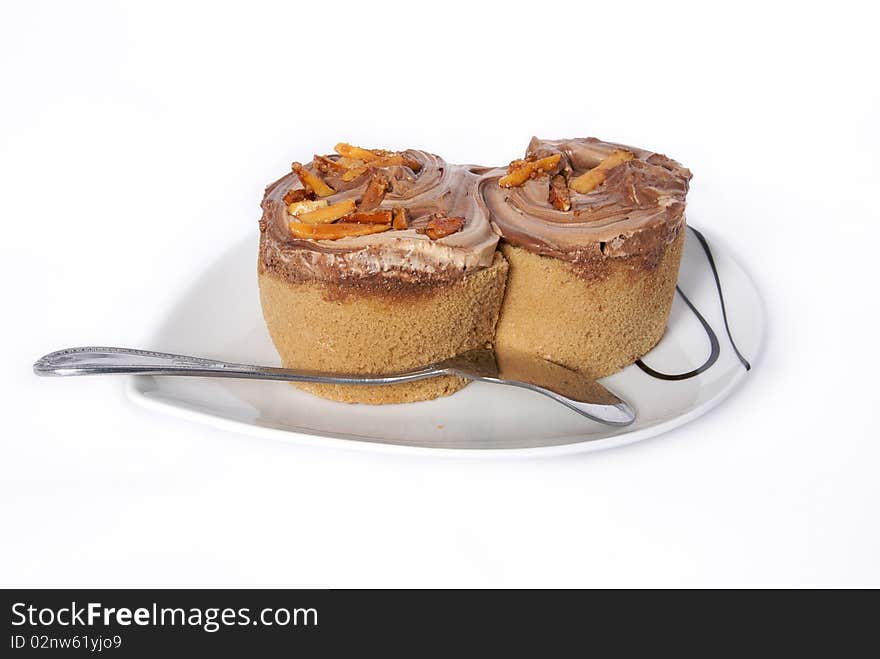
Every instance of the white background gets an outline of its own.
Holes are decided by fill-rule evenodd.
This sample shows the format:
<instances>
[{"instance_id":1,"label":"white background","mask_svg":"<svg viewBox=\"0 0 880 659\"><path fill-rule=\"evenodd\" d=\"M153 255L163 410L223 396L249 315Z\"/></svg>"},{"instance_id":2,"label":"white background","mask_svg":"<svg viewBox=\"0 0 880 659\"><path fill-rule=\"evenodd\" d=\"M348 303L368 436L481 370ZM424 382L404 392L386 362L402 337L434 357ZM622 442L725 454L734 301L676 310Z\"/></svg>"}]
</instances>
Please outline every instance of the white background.
<instances>
[{"instance_id":1,"label":"white background","mask_svg":"<svg viewBox=\"0 0 880 659\"><path fill-rule=\"evenodd\" d=\"M854 3L698 4L614 2L324 3L306 3L83 3L5 3L0 15L0 275L3 288L0 477L0 584L8 586L880 586L880 443L877 374L879 107L876 22ZM767 304L768 342L744 387L708 416L659 438L609 452L540 460L465 460L383 455L300 447L223 432L141 410L128 402L117 379L39 380L30 371L38 355L68 345L109 344L141 346L187 284L218 254L255 231L263 184L340 140L385 147L419 146L455 161L503 163L519 155L532 134L551 137L592 135L666 152L694 170L689 215L720 238L755 279Z\"/></svg>"}]
</instances>

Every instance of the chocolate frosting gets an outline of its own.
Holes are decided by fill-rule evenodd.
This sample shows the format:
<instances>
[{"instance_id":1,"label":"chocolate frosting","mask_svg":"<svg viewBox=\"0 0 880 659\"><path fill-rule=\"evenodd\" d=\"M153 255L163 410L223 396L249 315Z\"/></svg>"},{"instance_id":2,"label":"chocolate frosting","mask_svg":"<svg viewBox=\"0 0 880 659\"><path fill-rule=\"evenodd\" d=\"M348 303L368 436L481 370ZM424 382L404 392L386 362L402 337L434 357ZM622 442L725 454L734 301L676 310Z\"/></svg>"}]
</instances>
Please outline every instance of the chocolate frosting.
<instances>
[{"instance_id":1,"label":"chocolate frosting","mask_svg":"<svg viewBox=\"0 0 880 659\"><path fill-rule=\"evenodd\" d=\"M260 264L292 279L334 281L377 279L420 283L439 279L448 280L463 276L466 272L491 265L499 237L491 227L485 206L474 199L480 178L467 167L447 163L438 156L420 150L408 150L403 153L422 164L418 172L406 166L394 166L383 169L391 183L379 209L407 208L409 229L334 240L309 240L294 238L289 231L290 216L282 197L289 191L303 186L292 172L268 186L262 204ZM367 173L348 183L338 177L319 174L337 192L325 198L331 204L348 198L361 199L371 176ZM434 241L418 231L437 213L466 218L465 226L458 232Z\"/></svg>"},{"instance_id":2,"label":"chocolate frosting","mask_svg":"<svg viewBox=\"0 0 880 659\"><path fill-rule=\"evenodd\" d=\"M550 178L546 175L526 182L522 187L503 189L497 181L507 170L499 168L485 172L479 187L479 198L505 241L538 254L574 261L587 261L605 257L641 256L654 260L662 249L676 238L684 226L685 200L691 173L677 162L659 154L633 147L586 138L547 140L534 137L530 142L526 155L540 158L561 153L560 166L567 177L577 176L594 167L616 150L625 149L636 157L610 170L606 181L585 195L571 191L571 209L567 211L556 210L548 201Z\"/></svg>"}]
</instances>

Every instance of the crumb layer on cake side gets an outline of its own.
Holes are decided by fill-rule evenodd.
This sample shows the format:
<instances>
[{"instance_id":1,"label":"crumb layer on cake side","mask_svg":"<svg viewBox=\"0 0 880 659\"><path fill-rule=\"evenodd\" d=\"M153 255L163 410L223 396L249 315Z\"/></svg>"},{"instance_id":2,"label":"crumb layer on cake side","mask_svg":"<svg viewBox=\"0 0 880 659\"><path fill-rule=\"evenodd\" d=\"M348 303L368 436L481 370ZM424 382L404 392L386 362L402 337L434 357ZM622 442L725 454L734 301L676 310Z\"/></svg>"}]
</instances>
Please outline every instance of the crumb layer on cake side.
<instances>
[{"instance_id":1,"label":"crumb layer on cake side","mask_svg":"<svg viewBox=\"0 0 880 659\"><path fill-rule=\"evenodd\" d=\"M495 338L497 347L530 353L598 379L619 371L652 349L663 337L674 294L685 235L682 231L651 269L629 259L608 260L585 277L583 267L564 260L537 254L509 244L502 244L501 250L509 262L508 286Z\"/></svg>"},{"instance_id":2,"label":"crumb layer on cake side","mask_svg":"<svg viewBox=\"0 0 880 659\"><path fill-rule=\"evenodd\" d=\"M341 373L378 374L405 371L439 361L493 342L508 269L507 262L501 254L496 254L490 267L477 270L453 281L422 285L421 292L397 297L358 292L342 282L291 282L264 270L259 273L260 294L264 317L284 367ZM299 388L324 397L344 402L383 403L413 402L450 394L464 387L467 381L456 377L445 376L405 384L378 386L298 384Z\"/></svg>"}]
</instances>

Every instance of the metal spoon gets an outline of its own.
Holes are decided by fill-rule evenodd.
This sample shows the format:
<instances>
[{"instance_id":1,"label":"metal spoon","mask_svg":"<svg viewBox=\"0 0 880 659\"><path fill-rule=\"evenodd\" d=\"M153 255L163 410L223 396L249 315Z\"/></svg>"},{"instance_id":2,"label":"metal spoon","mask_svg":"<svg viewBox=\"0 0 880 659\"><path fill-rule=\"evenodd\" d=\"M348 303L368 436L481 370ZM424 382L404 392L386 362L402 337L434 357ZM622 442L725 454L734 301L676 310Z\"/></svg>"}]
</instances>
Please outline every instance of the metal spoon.
<instances>
[{"instance_id":1,"label":"metal spoon","mask_svg":"<svg viewBox=\"0 0 880 659\"><path fill-rule=\"evenodd\" d=\"M472 380L521 387L543 394L588 418L611 426L627 426L637 417L632 407L597 382L581 374L540 358L524 354L480 349L411 371L391 374L373 375L326 373L232 363L189 356L115 347L80 347L61 350L42 356L34 365L34 372L40 376L64 376L106 374L122 374L223 377L351 385L383 385L409 382L442 375L456 375Z\"/></svg>"}]
</instances>

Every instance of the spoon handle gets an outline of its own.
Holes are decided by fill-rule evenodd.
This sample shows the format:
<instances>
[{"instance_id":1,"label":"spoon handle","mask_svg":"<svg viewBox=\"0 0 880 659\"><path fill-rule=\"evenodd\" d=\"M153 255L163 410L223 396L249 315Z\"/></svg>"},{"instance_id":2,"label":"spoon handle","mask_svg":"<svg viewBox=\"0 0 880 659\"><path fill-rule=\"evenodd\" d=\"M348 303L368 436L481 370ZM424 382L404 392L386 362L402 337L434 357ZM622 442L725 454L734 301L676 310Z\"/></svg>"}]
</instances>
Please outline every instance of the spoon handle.
<instances>
[{"instance_id":1,"label":"spoon handle","mask_svg":"<svg viewBox=\"0 0 880 659\"><path fill-rule=\"evenodd\" d=\"M445 372L432 365L405 373L374 375L345 375L234 363L183 355L117 347L76 347L53 352L40 358L33 366L35 374L42 376L68 376L110 374L127 374L222 377L337 384L388 384L408 382L428 378Z\"/></svg>"},{"instance_id":2,"label":"spoon handle","mask_svg":"<svg viewBox=\"0 0 880 659\"><path fill-rule=\"evenodd\" d=\"M116 347L81 347L66 349L47 354L32 366L38 376L67 376L113 374L220 377L352 385L382 385L410 382L446 374L498 384L523 387L547 396L586 417L609 425L624 426L634 422L635 413L631 407L597 382L575 372L539 358L521 355L506 355L499 359L491 350L478 350L412 371L379 375L340 374L233 363L190 356Z\"/></svg>"}]
</instances>

